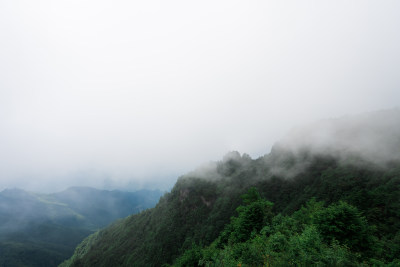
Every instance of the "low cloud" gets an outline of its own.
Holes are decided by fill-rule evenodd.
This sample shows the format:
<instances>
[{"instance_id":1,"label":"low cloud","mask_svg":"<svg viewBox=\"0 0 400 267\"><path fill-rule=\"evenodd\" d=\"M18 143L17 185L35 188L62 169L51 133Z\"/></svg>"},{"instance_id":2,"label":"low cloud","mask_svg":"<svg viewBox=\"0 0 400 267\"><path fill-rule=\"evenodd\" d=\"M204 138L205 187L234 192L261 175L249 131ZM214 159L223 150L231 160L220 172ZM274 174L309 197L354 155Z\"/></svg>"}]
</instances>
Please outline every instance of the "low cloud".
<instances>
[{"instance_id":1,"label":"low cloud","mask_svg":"<svg viewBox=\"0 0 400 267\"><path fill-rule=\"evenodd\" d=\"M57 191L76 184L111 189L117 188L150 187L170 188L179 176L210 160L218 160L229 151L241 151L255 158L268 153L272 145L292 127L320 119L400 106L400 79L398 73L400 58L399 1L292 1L288 3L280 1L203 1L198 3L178 0L167 1L29 1L0 1L0 24L8 26L0 29L0 189L15 186L37 191ZM391 147L375 151L376 147L369 147L369 141L353 137L354 141L335 145L362 147L367 157L372 152L382 158L388 157ZM308 138L323 143L328 133L321 131ZM379 132L371 130L370 135L379 142ZM323 128L329 129L328 122Z\"/></svg>"},{"instance_id":2,"label":"low cloud","mask_svg":"<svg viewBox=\"0 0 400 267\"><path fill-rule=\"evenodd\" d=\"M400 109L393 109L367 113L363 114L323 120L317 122L306 126L293 129L288 135L275 145L273 152L286 151L293 154L296 157L301 158L306 153L313 155L330 156L343 161L353 157L359 157L364 160L382 166L391 162L400 160ZM295 166L294 168L301 168L301 166Z\"/></svg>"}]
</instances>

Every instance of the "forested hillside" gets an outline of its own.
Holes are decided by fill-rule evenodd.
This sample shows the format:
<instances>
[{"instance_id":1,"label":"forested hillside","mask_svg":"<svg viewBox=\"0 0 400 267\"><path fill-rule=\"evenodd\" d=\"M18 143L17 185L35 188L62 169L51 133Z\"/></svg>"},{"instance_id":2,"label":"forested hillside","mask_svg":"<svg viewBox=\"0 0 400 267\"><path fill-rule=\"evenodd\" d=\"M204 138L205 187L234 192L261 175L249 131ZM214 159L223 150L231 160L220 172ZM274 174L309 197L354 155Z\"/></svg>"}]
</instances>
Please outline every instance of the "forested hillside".
<instances>
[{"instance_id":1,"label":"forested hillside","mask_svg":"<svg viewBox=\"0 0 400 267\"><path fill-rule=\"evenodd\" d=\"M310 133L323 138L302 144L303 138L297 140L294 147L291 142L299 136L307 136L307 131L302 129L276 145L269 154L254 160L245 154L231 152L221 161L208 164L179 178L171 192L162 197L156 207L118 221L88 237L76 248L75 254L61 266L160 266L172 264L178 266L263 266L307 266L398 265L400 252L400 136L398 131L399 111L372 113L358 118L345 118L328 121L331 128L328 133L315 124ZM351 139L355 140L353 146L342 146ZM352 138L340 141L341 137ZM376 158L370 153L376 151ZM350 127L356 122L357 128ZM366 143L368 149L362 150Z\"/></svg>"},{"instance_id":2,"label":"forested hillside","mask_svg":"<svg viewBox=\"0 0 400 267\"><path fill-rule=\"evenodd\" d=\"M93 232L115 220L141 211L155 205L161 195L161 191L154 191L144 190L136 192L108 191L85 187L73 187L61 192L52 194L37 194L18 189L8 189L0 192L0 266L56 266L71 255L76 245Z\"/></svg>"}]
</instances>

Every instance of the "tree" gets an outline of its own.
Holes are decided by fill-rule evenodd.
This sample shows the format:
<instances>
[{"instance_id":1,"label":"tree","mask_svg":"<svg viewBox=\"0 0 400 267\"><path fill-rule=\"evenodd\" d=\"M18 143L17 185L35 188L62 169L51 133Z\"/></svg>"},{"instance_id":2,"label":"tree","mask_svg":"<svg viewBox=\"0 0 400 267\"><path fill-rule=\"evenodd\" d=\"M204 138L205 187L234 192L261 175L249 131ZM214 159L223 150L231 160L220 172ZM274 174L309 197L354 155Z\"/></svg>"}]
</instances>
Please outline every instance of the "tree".
<instances>
[{"instance_id":1,"label":"tree","mask_svg":"<svg viewBox=\"0 0 400 267\"><path fill-rule=\"evenodd\" d=\"M372 229L369 225L365 217L361 215L357 208L345 202L341 201L331 205L326 208L316 212L314 219L314 222L325 240L329 242L336 240L347 246L354 251L366 251L372 246Z\"/></svg>"},{"instance_id":2,"label":"tree","mask_svg":"<svg viewBox=\"0 0 400 267\"><path fill-rule=\"evenodd\" d=\"M250 238L252 233L258 233L266 224L270 223L273 216L272 209L273 204L270 202L263 199L255 188L250 188L247 193L241 196L245 205L242 205L237 208L238 216L231 218L231 222L228 226L225 231L225 236L227 233L229 241L235 243L240 242L244 242Z\"/></svg>"}]
</instances>

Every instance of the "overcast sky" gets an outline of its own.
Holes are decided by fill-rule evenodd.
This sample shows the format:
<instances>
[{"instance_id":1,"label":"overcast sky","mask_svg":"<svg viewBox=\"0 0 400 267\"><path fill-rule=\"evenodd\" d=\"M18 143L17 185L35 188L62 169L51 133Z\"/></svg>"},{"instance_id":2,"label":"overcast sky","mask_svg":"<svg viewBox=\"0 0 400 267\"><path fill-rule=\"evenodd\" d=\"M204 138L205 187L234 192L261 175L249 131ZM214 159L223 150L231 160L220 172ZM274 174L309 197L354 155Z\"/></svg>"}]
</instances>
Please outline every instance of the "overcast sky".
<instances>
[{"instance_id":1,"label":"overcast sky","mask_svg":"<svg viewBox=\"0 0 400 267\"><path fill-rule=\"evenodd\" d=\"M102 188L126 188L130 190L144 186L165 189L171 186L177 177L208 161L221 159L226 152L233 150L247 153L255 158L269 152L272 145L294 126L321 119L400 106L400 1L337 1L150 1L49 0L43 1L0 0L0 189L14 186L37 191L55 191L74 185L84 185Z\"/></svg>"}]
</instances>

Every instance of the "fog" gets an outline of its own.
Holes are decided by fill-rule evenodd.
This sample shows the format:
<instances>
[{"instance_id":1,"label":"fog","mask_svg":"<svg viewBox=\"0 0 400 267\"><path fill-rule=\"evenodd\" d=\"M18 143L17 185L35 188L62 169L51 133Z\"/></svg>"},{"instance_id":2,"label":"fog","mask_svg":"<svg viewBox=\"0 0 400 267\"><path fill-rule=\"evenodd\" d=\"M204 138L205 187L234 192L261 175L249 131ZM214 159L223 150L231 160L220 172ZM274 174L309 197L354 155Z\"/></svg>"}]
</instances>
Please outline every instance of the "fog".
<instances>
[{"instance_id":1,"label":"fog","mask_svg":"<svg viewBox=\"0 0 400 267\"><path fill-rule=\"evenodd\" d=\"M181 1L15 1L0 1L0 189L15 187L42 192L58 191L70 186L90 186L107 189L171 188L177 177L210 160L219 160L229 151L236 150L256 158L269 152L272 146L294 127L325 118L333 118L400 106L400 51L400 1L203 1L196 3Z\"/></svg>"},{"instance_id":2,"label":"fog","mask_svg":"<svg viewBox=\"0 0 400 267\"><path fill-rule=\"evenodd\" d=\"M290 150L296 154L301 154L305 149L313 154L320 155L328 154L334 156L345 159L351 156L355 156L360 157L364 160L378 164L385 164L394 161L400 160L400 109L395 109L391 110L383 110L354 116L348 116L327 120L322 120L305 126L292 129L283 139L276 144L276 149L281 149Z\"/></svg>"}]
</instances>

